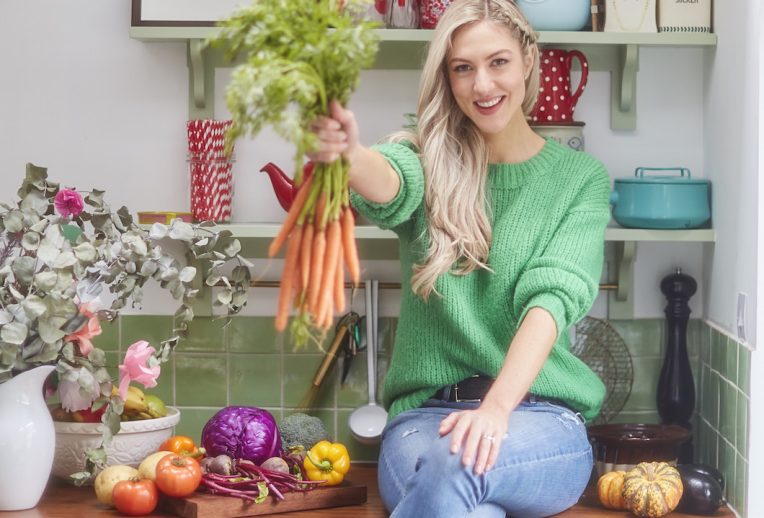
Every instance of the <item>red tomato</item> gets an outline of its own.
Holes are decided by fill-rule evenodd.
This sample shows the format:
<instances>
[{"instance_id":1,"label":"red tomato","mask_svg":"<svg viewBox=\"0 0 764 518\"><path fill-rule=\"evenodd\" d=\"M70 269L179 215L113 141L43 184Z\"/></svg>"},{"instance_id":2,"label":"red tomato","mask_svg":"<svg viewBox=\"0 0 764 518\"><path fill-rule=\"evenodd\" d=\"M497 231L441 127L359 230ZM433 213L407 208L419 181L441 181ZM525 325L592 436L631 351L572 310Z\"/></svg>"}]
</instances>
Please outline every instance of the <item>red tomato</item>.
<instances>
[{"instance_id":1,"label":"red tomato","mask_svg":"<svg viewBox=\"0 0 764 518\"><path fill-rule=\"evenodd\" d=\"M202 478L202 473L199 463L194 459L184 455L167 455L158 462L156 468L156 484L160 492L172 497L184 497L190 495L196 490L200 483Z\"/></svg>"},{"instance_id":2,"label":"red tomato","mask_svg":"<svg viewBox=\"0 0 764 518\"><path fill-rule=\"evenodd\" d=\"M112 501L117 510L123 514L134 516L146 515L154 511L158 502L158 493L156 485L153 481L148 479L136 480L122 480L115 485L112 492Z\"/></svg>"}]
</instances>

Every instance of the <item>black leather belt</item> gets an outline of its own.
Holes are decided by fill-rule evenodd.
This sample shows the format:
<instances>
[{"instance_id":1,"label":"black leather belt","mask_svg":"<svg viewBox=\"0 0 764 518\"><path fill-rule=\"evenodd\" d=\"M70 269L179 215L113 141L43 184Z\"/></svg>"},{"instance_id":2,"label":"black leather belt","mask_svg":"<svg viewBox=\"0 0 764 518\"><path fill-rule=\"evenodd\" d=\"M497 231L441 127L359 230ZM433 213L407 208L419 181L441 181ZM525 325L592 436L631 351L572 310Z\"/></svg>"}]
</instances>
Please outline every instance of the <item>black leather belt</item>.
<instances>
[{"instance_id":1,"label":"black leather belt","mask_svg":"<svg viewBox=\"0 0 764 518\"><path fill-rule=\"evenodd\" d=\"M494 379L488 376L474 375L455 384L445 386L437 391L431 398L449 402L478 402L483 399L493 383Z\"/></svg>"},{"instance_id":2,"label":"black leather belt","mask_svg":"<svg viewBox=\"0 0 764 518\"><path fill-rule=\"evenodd\" d=\"M445 386L437 391L431 398L432 399L448 402L481 402L494 382L494 378L481 375L474 375L455 384ZM522 401L544 401L570 409L569 405L559 400L552 398L537 396L529 393L524 396Z\"/></svg>"}]
</instances>

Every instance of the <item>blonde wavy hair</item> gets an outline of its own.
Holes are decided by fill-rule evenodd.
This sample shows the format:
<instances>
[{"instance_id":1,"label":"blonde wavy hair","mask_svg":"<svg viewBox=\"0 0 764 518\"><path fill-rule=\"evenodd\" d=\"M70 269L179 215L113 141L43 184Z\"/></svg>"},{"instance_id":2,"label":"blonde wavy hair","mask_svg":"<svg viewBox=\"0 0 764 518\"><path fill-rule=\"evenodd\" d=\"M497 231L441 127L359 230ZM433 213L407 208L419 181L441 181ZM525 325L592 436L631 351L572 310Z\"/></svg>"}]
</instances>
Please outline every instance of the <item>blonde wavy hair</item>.
<instances>
[{"instance_id":1,"label":"blonde wavy hair","mask_svg":"<svg viewBox=\"0 0 764 518\"><path fill-rule=\"evenodd\" d=\"M454 0L438 22L421 75L417 113L417 133L400 132L390 136L387 141L408 140L417 146L424 168L428 247L424 260L413 267L412 290L425 300L434 292L437 279L443 272L464 275L478 268L490 269L487 260L492 237L490 217L485 188L488 168L487 146L478 129L457 105L450 88L447 63L455 32L468 24L486 20L497 22L508 28L520 44L524 59L532 59L532 70L525 82L525 95L522 105L523 112L527 117L536 103L539 85L539 55L536 43L537 35L517 6L509 0Z\"/></svg>"}]
</instances>

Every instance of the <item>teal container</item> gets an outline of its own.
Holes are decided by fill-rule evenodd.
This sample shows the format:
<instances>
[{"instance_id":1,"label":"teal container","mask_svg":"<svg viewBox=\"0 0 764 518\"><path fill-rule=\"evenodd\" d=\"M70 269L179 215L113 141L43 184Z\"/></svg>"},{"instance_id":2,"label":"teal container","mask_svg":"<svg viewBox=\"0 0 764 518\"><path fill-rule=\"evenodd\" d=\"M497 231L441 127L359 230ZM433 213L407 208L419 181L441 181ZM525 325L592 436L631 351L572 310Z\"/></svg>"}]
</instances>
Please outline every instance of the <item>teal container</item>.
<instances>
[{"instance_id":1,"label":"teal container","mask_svg":"<svg viewBox=\"0 0 764 518\"><path fill-rule=\"evenodd\" d=\"M591 0L516 0L516 3L534 29L538 31L578 31L583 29L590 20L591 12Z\"/></svg>"},{"instance_id":2,"label":"teal container","mask_svg":"<svg viewBox=\"0 0 764 518\"><path fill-rule=\"evenodd\" d=\"M615 221L624 227L631 228L662 229L685 229L702 227L711 220L710 201L710 181L702 179L692 179L688 168L654 168L638 167L633 178L616 179L609 201L613 205L612 214ZM673 171L679 174L648 177L645 173L650 171Z\"/></svg>"}]
</instances>

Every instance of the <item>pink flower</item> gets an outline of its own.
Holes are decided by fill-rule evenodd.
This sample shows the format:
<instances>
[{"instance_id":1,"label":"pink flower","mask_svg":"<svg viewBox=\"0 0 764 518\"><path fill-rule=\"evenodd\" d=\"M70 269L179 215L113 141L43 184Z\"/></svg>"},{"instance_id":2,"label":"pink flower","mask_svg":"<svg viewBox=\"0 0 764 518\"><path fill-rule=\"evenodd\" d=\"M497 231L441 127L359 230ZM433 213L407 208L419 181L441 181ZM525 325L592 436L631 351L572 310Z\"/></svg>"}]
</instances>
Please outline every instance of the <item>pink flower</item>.
<instances>
[{"instance_id":1,"label":"pink flower","mask_svg":"<svg viewBox=\"0 0 764 518\"><path fill-rule=\"evenodd\" d=\"M59 190L54 199L54 205L56 210L61 216L66 217L72 216L76 217L81 213L84 207L83 200L80 194L75 190L63 188Z\"/></svg>"},{"instance_id":2,"label":"pink flower","mask_svg":"<svg viewBox=\"0 0 764 518\"><path fill-rule=\"evenodd\" d=\"M143 384L147 389L156 386L156 380L160 374L160 368L159 364L152 365L152 360L155 349L148 342L141 340L131 345L127 350L125 356L124 363L119 365L119 390L120 396L123 400L127 400L127 393L130 382L133 381Z\"/></svg>"},{"instance_id":3,"label":"pink flower","mask_svg":"<svg viewBox=\"0 0 764 518\"><path fill-rule=\"evenodd\" d=\"M94 347L91 341L92 338L102 333L100 322L93 309L87 304L80 306L80 312L85 316L89 317L87 323L80 329L74 333L64 337L65 341L78 342L80 352L83 356L87 356L93 349Z\"/></svg>"},{"instance_id":4,"label":"pink flower","mask_svg":"<svg viewBox=\"0 0 764 518\"><path fill-rule=\"evenodd\" d=\"M79 380L75 381L67 380L60 380L58 388L62 408L70 412L89 409L94 401L100 394L100 388L98 382L87 369L82 369Z\"/></svg>"}]
</instances>

